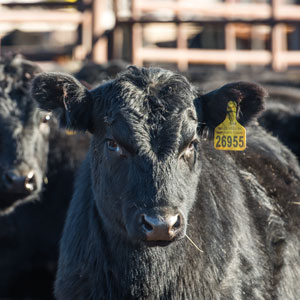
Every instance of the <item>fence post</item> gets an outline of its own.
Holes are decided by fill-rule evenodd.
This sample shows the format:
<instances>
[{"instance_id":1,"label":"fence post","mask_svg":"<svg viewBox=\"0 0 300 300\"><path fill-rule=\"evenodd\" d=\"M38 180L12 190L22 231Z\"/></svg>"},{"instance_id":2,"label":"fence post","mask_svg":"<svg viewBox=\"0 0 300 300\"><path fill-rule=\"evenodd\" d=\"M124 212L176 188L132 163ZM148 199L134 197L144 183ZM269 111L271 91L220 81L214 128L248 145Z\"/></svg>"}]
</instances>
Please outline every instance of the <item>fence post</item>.
<instances>
[{"instance_id":1,"label":"fence post","mask_svg":"<svg viewBox=\"0 0 300 300\"><path fill-rule=\"evenodd\" d=\"M103 63L107 62L107 47L108 45L107 38L103 36L105 32L101 18L106 8L106 0L94 0L93 3L92 15L93 29L93 46L92 53L93 61L97 63Z\"/></svg>"}]
</instances>

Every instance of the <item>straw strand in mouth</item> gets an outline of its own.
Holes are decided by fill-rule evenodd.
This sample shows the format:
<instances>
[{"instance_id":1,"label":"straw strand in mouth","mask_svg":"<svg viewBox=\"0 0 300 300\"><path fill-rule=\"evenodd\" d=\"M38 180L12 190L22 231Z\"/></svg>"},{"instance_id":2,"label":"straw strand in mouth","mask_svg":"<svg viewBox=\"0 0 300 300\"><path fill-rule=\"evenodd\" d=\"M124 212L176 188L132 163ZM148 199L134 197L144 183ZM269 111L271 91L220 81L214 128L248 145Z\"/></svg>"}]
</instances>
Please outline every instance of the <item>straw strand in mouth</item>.
<instances>
[{"instance_id":1,"label":"straw strand in mouth","mask_svg":"<svg viewBox=\"0 0 300 300\"><path fill-rule=\"evenodd\" d=\"M190 242L199 252L203 253L203 250L202 250L194 243L190 237L186 234L185 237L186 235L186 237Z\"/></svg>"}]
</instances>

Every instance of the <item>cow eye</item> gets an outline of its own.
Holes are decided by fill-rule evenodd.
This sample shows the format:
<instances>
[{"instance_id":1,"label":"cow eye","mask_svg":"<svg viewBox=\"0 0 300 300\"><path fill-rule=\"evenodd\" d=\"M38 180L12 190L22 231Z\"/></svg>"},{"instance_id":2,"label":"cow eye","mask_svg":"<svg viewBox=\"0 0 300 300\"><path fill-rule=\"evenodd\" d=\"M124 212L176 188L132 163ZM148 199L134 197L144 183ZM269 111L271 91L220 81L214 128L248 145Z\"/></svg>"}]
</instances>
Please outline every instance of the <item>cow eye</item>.
<instances>
[{"instance_id":1,"label":"cow eye","mask_svg":"<svg viewBox=\"0 0 300 300\"><path fill-rule=\"evenodd\" d=\"M191 142L190 143L186 149L186 153L188 154L191 153L195 151L197 147L197 140L194 140Z\"/></svg>"},{"instance_id":2,"label":"cow eye","mask_svg":"<svg viewBox=\"0 0 300 300\"><path fill-rule=\"evenodd\" d=\"M41 122L44 123L48 123L51 118L51 114L49 114L51 113L47 114L42 118Z\"/></svg>"},{"instance_id":3,"label":"cow eye","mask_svg":"<svg viewBox=\"0 0 300 300\"><path fill-rule=\"evenodd\" d=\"M196 142L194 141L192 141L189 145L187 149L187 150L192 152L193 151L195 150Z\"/></svg>"},{"instance_id":4,"label":"cow eye","mask_svg":"<svg viewBox=\"0 0 300 300\"><path fill-rule=\"evenodd\" d=\"M120 152L121 150L120 146L118 144L115 140L111 139L108 139L107 142L107 146L108 150L115 152Z\"/></svg>"},{"instance_id":5,"label":"cow eye","mask_svg":"<svg viewBox=\"0 0 300 300\"><path fill-rule=\"evenodd\" d=\"M180 158L184 159L185 160L189 158L194 157L195 151L197 147L197 140L194 140L189 143L189 144L185 149L180 156Z\"/></svg>"}]
</instances>

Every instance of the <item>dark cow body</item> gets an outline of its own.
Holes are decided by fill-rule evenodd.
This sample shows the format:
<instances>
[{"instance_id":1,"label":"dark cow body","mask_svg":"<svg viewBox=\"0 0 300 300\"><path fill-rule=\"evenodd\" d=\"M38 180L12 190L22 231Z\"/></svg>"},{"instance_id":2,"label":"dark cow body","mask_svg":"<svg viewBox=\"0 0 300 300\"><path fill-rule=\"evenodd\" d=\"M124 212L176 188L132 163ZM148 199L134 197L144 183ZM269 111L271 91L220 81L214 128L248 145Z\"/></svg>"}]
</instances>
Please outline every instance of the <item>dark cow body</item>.
<instances>
[{"instance_id":1,"label":"dark cow body","mask_svg":"<svg viewBox=\"0 0 300 300\"><path fill-rule=\"evenodd\" d=\"M199 95L184 77L165 70L152 68L148 69L131 67L115 79L89 92L70 76L56 73L41 74L33 83L33 95L44 109L54 110L59 114L62 126L89 131L94 134L89 152L79 172L61 243L59 265L55 289L57 299L236 299L297 299L299 271L299 207L296 203L300 193L300 172L294 156L279 142L254 123L248 127L248 146L245 152L233 153L214 150L211 141L206 138L225 117L227 102L231 100L237 102L239 122L246 125L262 110L265 93L258 85L242 82L229 84L208 94ZM186 235L192 238L203 253L190 243Z\"/></svg>"},{"instance_id":2,"label":"dark cow body","mask_svg":"<svg viewBox=\"0 0 300 300\"><path fill-rule=\"evenodd\" d=\"M270 91L274 91L270 95L270 100L268 103L266 111L260 116L259 121L260 125L265 128L275 136L293 152L297 157L300 162L300 130L299 132L300 124L300 90L295 88L289 88L280 86L278 87L269 87Z\"/></svg>"},{"instance_id":3,"label":"dark cow body","mask_svg":"<svg viewBox=\"0 0 300 300\"><path fill-rule=\"evenodd\" d=\"M48 119L48 115L38 109L36 103L29 95L29 85L34 75L41 71L36 65L18 56L3 59L1 64L0 117L0 215L0 299L53 299L53 286L58 257L58 245L62 230L73 187L74 173L86 152L89 142L88 136L78 135L66 135L65 131L58 128L57 121ZM24 185L20 185L19 181L8 184L6 174L13 173L18 178L32 170L34 174L34 189L27 192ZM14 193L19 189L23 193Z\"/></svg>"},{"instance_id":4,"label":"dark cow body","mask_svg":"<svg viewBox=\"0 0 300 300\"><path fill-rule=\"evenodd\" d=\"M77 71L74 75L79 81L91 86L94 87L107 80L109 80L113 78L120 72L125 70L128 65L129 64L124 61L120 60L112 60L105 64L98 64L90 61L84 64L79 71Z\"/></svg>"}]
</instances>

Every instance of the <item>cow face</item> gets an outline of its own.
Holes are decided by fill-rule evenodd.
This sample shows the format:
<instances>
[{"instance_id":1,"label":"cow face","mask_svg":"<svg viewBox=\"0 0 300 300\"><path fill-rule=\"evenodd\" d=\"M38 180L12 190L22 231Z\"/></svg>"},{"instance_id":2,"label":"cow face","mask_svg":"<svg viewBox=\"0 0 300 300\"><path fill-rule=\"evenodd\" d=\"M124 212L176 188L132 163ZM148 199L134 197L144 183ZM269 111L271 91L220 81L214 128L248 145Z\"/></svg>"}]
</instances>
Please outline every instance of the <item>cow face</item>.
<instances>
[{"instance_id":1,"label":"cow face","mask_svg":"<svg viewBox=\"0 0 300 300\"><path fill-rule=\"evenodd\" d=\"M7 59L0 64L0 83L1 87L0 92L0 209L1 213L9 213L18 203L25 202L35 197L41 190L47 162L49 126L48 127L49 114L45 112L41 112L37 108L35 101L30 98L28 94L30 81L35 73L39 72L38 68L32 64L17 56L11 59Z\"/></svg>"},{"instance_id":2,"label":"cow face","mask_svg":"<svg viewBox=\"0 0 300 300\"><path fill-rule=\"evenodd\" d=\"M115 79L89 92L70 76L56 73L43 74L37 77L33 85L33 95L44 109L51 109L59 114L62 125L76 129L88 130L94 134L90 152L90 162L93 194L97 211L108 230L121 234L132 242L142 242L149 246L166 245L185 236L188 215L196 198L198 180L201 169L201 137L197 132L203 123L212 128L225 119L227 101L232 100L237 102L240 109L251 107L251 113L242 114L241 122L246 123L261 107L263 91L255 85L244 83L238 83L226 86L212 93L199 97L194 89L183 76L157 68L148 69L131 67ZM248 103L243 102L257 101L259 107L254 108Z\"/></svg>"}]
</instances>

